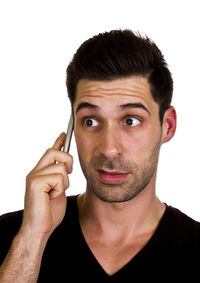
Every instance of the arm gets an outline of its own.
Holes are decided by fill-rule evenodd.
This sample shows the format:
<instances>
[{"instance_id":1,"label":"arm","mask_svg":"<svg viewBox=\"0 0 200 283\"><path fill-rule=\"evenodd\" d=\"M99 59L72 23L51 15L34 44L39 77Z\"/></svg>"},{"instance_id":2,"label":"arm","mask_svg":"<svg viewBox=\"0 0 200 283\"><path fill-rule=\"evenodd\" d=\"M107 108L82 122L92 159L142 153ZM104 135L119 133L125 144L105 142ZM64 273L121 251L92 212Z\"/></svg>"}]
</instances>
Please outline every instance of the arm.
<instances>
[{"instance_id":1,"label":"arm","mask_svg":"<svg viewBox=\"0 0 200 283\"><path fill-rule=\"evenodd\" d=\"M28 175L26 179L26 189L25 200L24 215L21 227L13 241L10 249L0 269L0 283L14 282L16 283L37 282L39 272L42 258L45 247L50 236L55 229L61 222L65 214L67 202L66 201L65 191L69 186L68 174L72 172L72 158L69 154L60 151L64 142L65 135L63 134L57 139L52 148L47 150L36 166Z\"/></svg>"},{"instance_id":2,"label":"arm","mask_svg":"<svg viewBox=\"0 0 200 283\"><path fill-rule=\"evenodd\" d=\"M47 239L38 238L34 238L30 235L24 233L18 233L14 239L10 249L1 267L0 272L0 283L21 282L37 282L41 262L44 249L46 245Z\"/></svg>"}]
</instances>

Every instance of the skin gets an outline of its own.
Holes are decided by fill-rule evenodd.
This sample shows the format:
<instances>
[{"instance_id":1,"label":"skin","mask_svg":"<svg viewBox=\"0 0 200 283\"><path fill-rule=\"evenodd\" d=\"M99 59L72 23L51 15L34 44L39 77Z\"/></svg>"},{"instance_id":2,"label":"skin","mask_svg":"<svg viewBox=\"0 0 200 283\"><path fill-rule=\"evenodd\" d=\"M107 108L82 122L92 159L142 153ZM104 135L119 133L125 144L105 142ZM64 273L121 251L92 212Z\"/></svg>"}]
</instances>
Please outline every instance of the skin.
<instances>
[{"instance_id":1,"label":"skin","mask_svg":"<svg viewBox=\"0 0 200 283\"><path fill-rule=\"evenodd\" d=\"M165 210L165 205L156 197L155 186L158 158L161 145L173 137L176 127L176 112L172 106L165 112L162 126L159 120L159 108L152 98L148 81L141 77L131 77L124 79L114 80L109 82L81 80L78 84L75 102L73 108L75 115L75 126L74 131L81 165L87 180L86 192L78 197L79 220L83 234L88 246L99 263L108 275L112 275L120 269L136 255L145 245L154 233ZM24 212L23 222L0 269L0 282L37 282L43 253L47 242L51 234L63 219L67 206L65 192L69 185L68 174L72 173L73 157L61 150L64 144L65 136L63 132L56 140L53 146L47 150L31 172L27 175ZM105 170L110 173L116 171L128 174L120 183L104 182L100 178L97 169ZM87 127L85 116L90 117L90 122L96 127ZM97 106L90 107L79 107L84 102ZM133 107L121 107L131 103Z\"/></svg>"},{"instance_id":2,"label":"skin","mask_svg":"<svg viewBox=\"0 0 200 283\"><path fill-rule=\"evenodd\" d=\"M23 221L19 231L13 241L9 251L3 263L0 268L0 282L8 283L11 282L19 283L24 282L29 282L33 283L37 281L44 249L51 234L64 218L67 205L67 200L65 194L66 189L69 187L69 181L68 176L72 171L73 158L68 154L61 151L65 138L65 133L62 133L56 140L53 146L47 150L34 168L26 177L26 189Z\"/></svg>"},{"instance_id":3,"label":"skin","mask_svg":"<svg viewBox=\"0 0 200 283\"><path fill-rule=\"evenodd\" d=\"M87 189L92 191L103 200L113 202L122 202L131 199L139 193L148 184L156 169L161 139L161 129L158 117L158 104L151 99L149 87L144 78L124 80L113 81L108 83L81 81L78 86L77 95L77 99L74 107L77 114L75 126L75 134L79 155L81 165L87 180ZM125 182L119 184L103 184L99 181L97 169L101 169L111 171L117 171L130 174ZM85 101L89 102L93 105L97 105L98 108L92 108L84 107L77 111L76 107ZM126 105L131 103L144 105L145 109L139 107L120 109L120 105ZM93 124L89 127L81 122L86 116L93 117L86 120ZM127 122L134 123L127 126ZM81 150L84 146L84 150Z\"/></svg>"},{"instance_id":4,"label":"skin","mask_svg":"<svg viewBox=\"0 0 200 283\"><path fill-rule=\"evenodd\" d=\"M146 78L140 77L131 77L105 82L99 81L81 80L78 84L75 103L73 108L75 115L75 127L74 132L81 166L87 181L87 188L85 193L78 198L80 222L83 233L87 243L98 261L108 274L113 274L128 262L133 256L139 252L152 236L165 210L165 205L156 197L155 188L157 166L160 148L162 144L168 141L173 137L176 127L176 110L171 106L165 113L162 126L159 119L159 106L152 98L149 84ZM128 173L128 177L122 183L116 184L103 183L99 177L97 169L107 170L108 172L117 171ZM121 109L120 105L131 104L145 106ZM127 125L127 118L133 117L134 126ZM85 101L97 107L84 106Z\"/></svg>"}]
</instances>

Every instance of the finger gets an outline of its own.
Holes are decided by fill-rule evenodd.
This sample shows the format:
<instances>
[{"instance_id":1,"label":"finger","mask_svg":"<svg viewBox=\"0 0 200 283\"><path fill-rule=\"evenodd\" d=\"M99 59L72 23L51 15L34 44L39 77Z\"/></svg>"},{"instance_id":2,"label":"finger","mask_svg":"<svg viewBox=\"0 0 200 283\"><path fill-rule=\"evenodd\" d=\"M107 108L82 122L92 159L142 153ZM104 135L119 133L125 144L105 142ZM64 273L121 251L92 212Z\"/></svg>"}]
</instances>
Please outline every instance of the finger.
<instances>
[{"instance_id":1,"label":"finger","mask_svg":"<svg viewBox=\"0 0 200 283\"><path fill-rule=\"evenodd\" d=\"M39 161L35 167L31 172L40 170L43 168L47 167L47 166L55 164L56 162L60 163L65 163L67 167L68 169L69 167L69 172L72 171L73 159L73 157L69 154L61 151L54 148L49 148L42 157Z\"/></svg>"},{"instance_id":2,"label":"finger","mask_svg":"<svg viewBox=\"0 0 200 283\"><path fill-rule=\"evenodd\" d=\"M52 180L49 179L48 185L52 187L51 188L50 191L48 191L50 199L52 199L56 198L64 193L65 191L69 186L69 179L67 175L63 178L62 174L51 174L46 176L52 176Z\"/></svg>"},{"instance_id":3,"label":"finger","mask_svg":"<svg viewBox=\"0 0 200 283\"><path fill-rule=\"evenodd\" d=\"M63 176L63 174L58 173L54 174L51 174L39 176L33 176L28 182L29 193L31 192L34 194L46 193L50 193L52 189L53 190L57 192L53 194L55 198L56 197L63 193L69 186L69 180L68 175Z\"/></svg>"},{"instance_id":4,"label":"finger","mask_svg":"<svg viewBox=\"0 0 200 283\"><path fill-rule=\"evenodd\" d=\"M52 174L57 173L62 173L63 175L67 175L71 173L72 173L72 167L66 163L57 163L59 164L50 165L39 170L32 173L32 176L37 175L41 176L44 175Z\"/></svg>"},{"instance_id":5,"label":"finger","mask_svg":"<svg viewBox=\"0 0 200 283\"><path fill-rule=\"evenodd\" d=\"M64 194L66 198L65 192L62 193L54 189L53 189L49 192L49 196L51 200L55 199L59 197L63 194Z\"/></svg>"},{"instance_id":6,"label":"finger","mask_svg":"<svg viewBox=\"0 0 200 283\"><path fill-rule=\"evenodd\" d=\"M57 138L52 147L53 148L60 150L61 150L62 146L63 147L66 135L63 131L58 138Z\"/></svg>"}]
</instances>

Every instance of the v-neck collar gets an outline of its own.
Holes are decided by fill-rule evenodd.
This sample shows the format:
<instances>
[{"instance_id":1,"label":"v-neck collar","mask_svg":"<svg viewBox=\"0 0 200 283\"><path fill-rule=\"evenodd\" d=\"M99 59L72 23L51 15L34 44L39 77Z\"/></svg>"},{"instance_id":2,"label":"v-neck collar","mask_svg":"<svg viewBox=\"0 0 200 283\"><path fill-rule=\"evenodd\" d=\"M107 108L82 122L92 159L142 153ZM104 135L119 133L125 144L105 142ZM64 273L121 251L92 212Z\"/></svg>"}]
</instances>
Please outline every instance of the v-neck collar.
<instances>
[{"instance_id":1,"label":"v-neck collar","mask_svg":"<svg viewBox=\"0 0 200 283\"><path fill-rule=\"evenodd\" d=\"M153 260L151 257L153 253L156 258L156 254L154 254L154 251L159 249L159 246L163 243L160 243L160 239L164 238L161 236L164 232L165 234L165 229L164 229L167 218L167 216L169 212L169 208L167 204L165 204L166 208L163 214L155 231L149 240L141 250L129 261L117 271L114 274L110 275L105 271L96 258L87 243L84 236L80 225L77 200L78 194L74 200L76 203L75 209L75 213L74 217L76 218L77 228L77 232L79 233L81 241L85 251L90 259L96 267L99 272L105 277L108 278L112 278L116 277L120 274L126 272L126 270L133 267L133 266L137 267L141 264L142 266L147 260L151 260L151 265Z\"/></svg>"}]
</instances>

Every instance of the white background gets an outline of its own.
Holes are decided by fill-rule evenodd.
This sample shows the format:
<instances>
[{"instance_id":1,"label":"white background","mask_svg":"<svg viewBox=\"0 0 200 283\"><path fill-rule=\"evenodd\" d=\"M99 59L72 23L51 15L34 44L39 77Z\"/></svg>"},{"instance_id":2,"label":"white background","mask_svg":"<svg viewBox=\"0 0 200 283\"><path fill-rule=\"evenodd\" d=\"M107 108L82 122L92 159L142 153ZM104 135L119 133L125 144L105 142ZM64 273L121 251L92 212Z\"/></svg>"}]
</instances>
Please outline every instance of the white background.
<instances>
[{"instance_id":1,"label":"white background","mask_svg":"<svg viewBox=\"0 0 200 283\"><path fill-rule=\"evenodd\" d=\"M127 28L146 34L155 41L164 54L174 78L174 93L173 104L176 108L178 116L178 125L175 137L168 143L164 145L161 151L157 183L157 193L160 199L166 203L177 207L196 220L200 221L200 195L199 172L200 142L199 127L200 119L199 115L200 101L200 51L199 30L200 24L198 2L193 0L187 1L148 1L109 0L59 1L0 0L0 150L0 214L23 208L26 175L36 164L47 148L51 146L60 132L65 131L70 113L70 107L65 86L65 70L74 53L81 43L95 34L117 28ZM73 138L71 152L74 157L74 170L70 178L71 185L67 192L68 195L80 193L85 190L85 181L79 166L74 139Z\"/></svg>"}]
</instances>

